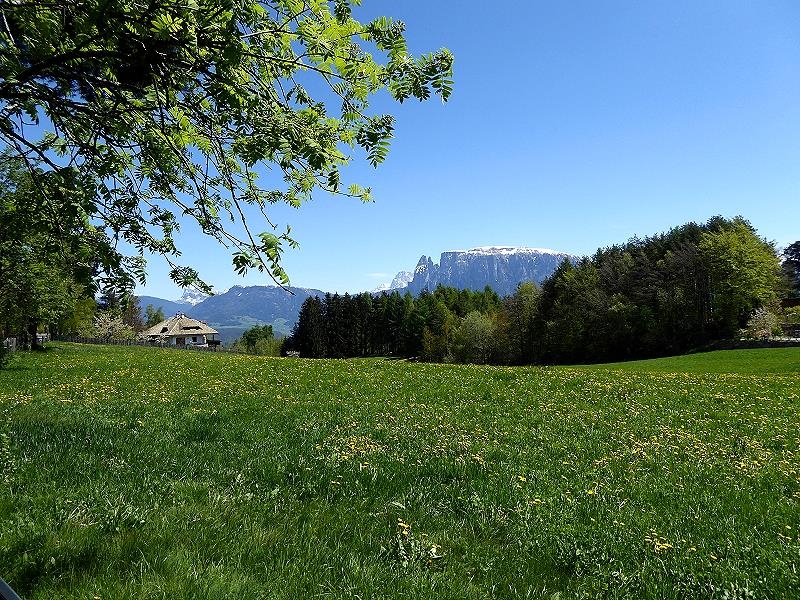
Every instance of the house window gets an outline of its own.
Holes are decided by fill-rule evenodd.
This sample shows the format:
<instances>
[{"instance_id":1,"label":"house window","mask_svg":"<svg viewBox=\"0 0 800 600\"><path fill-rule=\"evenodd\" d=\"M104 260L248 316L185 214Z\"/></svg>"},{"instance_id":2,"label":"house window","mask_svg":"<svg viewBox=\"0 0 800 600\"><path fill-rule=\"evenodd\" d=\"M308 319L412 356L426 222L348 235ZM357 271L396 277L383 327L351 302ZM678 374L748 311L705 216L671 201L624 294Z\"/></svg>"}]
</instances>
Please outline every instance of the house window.
<instances>
[{"instance_id":1,"label":"house window","mask_svg":"<svg viewBox=\"0 0 800 600\"><path fill-rule=\"evenodd\" d=\"M195 336L192 337L192 342L195 343L197 342L197 337Z\"/></svg>"}]
</instances>

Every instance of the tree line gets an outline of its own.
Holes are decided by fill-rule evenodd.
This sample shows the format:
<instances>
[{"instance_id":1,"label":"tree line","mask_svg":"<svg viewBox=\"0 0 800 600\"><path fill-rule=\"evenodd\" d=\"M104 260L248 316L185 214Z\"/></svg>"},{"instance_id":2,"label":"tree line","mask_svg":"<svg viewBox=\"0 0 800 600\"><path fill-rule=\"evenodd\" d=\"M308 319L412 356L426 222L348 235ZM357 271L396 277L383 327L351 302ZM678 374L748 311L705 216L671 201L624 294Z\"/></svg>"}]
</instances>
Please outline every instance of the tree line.
<instances>
[{"instance_id":1,"label":"tree line","mask_svg":"<svg viewBox=\"0 0 800 600\"><path fill-rule=\"evenodd\" d=\"M508 364L601 362L677 354L737 336L758 310L778 312L780 297L798 293L797 262L788 255L782 266L773 244L763 240L745 219L714 217L704 224L689 223L661 234L605 248L575 263L565 260L540 287L531 282L521 283L514 294L502 299L489 288L479 292L442 287L415 296L393 292L377 296L328 294L323 298L311 297L303 304L297 324L284 346L285 351L299 352L300 356L338 358L391 355L435 362L462 362Z\"/></svg>"},{"instance_id":2,"label":"tree line","mask_svg":"<svg viewBox=\"0 0 800 600\"><path fill-rule=\"evenodd\" d=\"M774 246L760 238L747 220L715 217L703 225L690 223L655 236L601 249L576 263L566 261L539 287L529 282L521 284L513 295L501 299L491 288L475 291L441 287L415 297L408 293L337 295L309 298L302 307L296 327L286 340L276 339L270 326L258 327L238 339L232 350L267 355L292 352L307 357L398 356L436 362L465 362L507 364L562 363L620 360L680 353L737 335L747 324L759 336L767 335L777 327L778 297L800 298L800 241L785 249L780 263ZM121 297L110 284L96 299L90 295L91 269L80 274L82 246L72 247L34 236L21 241L14 225L27 218L35 223L39 217L14 202L21 190L0 195L0 276L0 327L4 337L25 333L32 344L37 331L133 339L139 331L164 319L163 313L149 305L143 311L136 297ZM783 320L800 328L800 310L793 308Z\"/></svg>"},{"instance_id":3,"label":"tree line","mask_svg":"<svg viewBox=\"0 0 800 600\"><path fill-rule=\"evenodd\" d=\"M470 315L484 315L496 312L501 302L499 296L489 287L480 292L440 287L433 292L424 291L415 298L408 292L402 295L397 291L375 297L368 293L353 295L326 294L323 299L312 295L305 301L300 312L297 324L283 346L286 351L295 351L306 357L350 358L360 356L421 356L428 360L440 361L445 360L458 324Z\"/></svg>"}]
</instances>

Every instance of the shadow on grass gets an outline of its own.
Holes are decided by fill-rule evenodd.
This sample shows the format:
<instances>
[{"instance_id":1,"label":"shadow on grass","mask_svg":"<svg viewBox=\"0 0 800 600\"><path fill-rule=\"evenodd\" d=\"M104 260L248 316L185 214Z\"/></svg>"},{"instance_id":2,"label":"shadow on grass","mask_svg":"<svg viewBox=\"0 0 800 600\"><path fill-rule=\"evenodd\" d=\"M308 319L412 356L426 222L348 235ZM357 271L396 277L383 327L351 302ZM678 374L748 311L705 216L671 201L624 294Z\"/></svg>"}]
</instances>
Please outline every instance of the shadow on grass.
<instances>
[{"instance_id":1,"label":"shadow on grass","mask_svg":"<svg viewBox=\"0 0 800 600\"><path fill-rule=\"evenodd\" d=\"M17 372L28 371L32 369L28 366L24 365L11 364L4 367L0 367L0 372Z\"/></svg>"},{"instance_id":2,"label":"shadow on grass","mask_svg":"<svg viewBox=\"0 0 800 600\"><path fill-rule=\"evenodd\" d=\"M31 367L25 364L21 364L17 357L27 355L36 355L63 351L64 347L48 345L46 346L37 346L29 350L15 350L4 355L0 361L0 372L19 372L31 370ZM0 600L3 600L1 596Z\"/></svg>"}]
</instances>

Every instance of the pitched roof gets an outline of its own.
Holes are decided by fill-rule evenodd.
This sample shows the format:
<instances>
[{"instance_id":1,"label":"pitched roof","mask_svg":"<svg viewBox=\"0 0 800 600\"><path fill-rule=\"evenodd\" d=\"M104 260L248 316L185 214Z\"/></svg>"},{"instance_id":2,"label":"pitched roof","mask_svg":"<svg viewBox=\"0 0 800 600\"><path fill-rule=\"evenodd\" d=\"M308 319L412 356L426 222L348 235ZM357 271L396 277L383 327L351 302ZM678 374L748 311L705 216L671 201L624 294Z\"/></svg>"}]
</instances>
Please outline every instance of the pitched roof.
<instances>
[{"instance_id":1,"label":"pitched roof","mask_svg":"<svg viewBox=\"0 0 800 600\"><path fill-rule=\"evenodd\" d=\"M174 316L167 319L143 331L142 334L146 336L163 336L167 337L185 335L207 335L218 334L219 332L210 327L205 323L189 317L182 313L179 313Z\"/></svg>"}]
</instances>

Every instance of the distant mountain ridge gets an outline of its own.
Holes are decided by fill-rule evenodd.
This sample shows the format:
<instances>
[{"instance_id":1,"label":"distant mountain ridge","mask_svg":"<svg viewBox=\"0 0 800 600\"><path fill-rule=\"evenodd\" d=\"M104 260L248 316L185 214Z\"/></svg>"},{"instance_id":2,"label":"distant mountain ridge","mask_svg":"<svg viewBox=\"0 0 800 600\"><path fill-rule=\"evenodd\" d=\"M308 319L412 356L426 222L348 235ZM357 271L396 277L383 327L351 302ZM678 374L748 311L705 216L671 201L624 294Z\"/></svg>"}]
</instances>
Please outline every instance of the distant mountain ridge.
<instances>
[{"instance_id":1,"label":"distant mountain ridge","mask_svg":"<svg viewBox=\"0 0 800 600\"><path fill-rule=\"evenodd\" d=\"M148 305L153 307L154 310L161 309L165 317L173 316L179 312L188 312L191 316L191 306L186 304L151 296L141 295L143 296L138 296L139 303L143 313Z\"/></svg>"},{"instance_id":2,"label":"distant mountain ridge","mask_svg":"<svg viewBox=\"0 0 800 600\"><path fill-rule=\"evenodd\" d=\"M579 257L567 253L548 249L504 246L490 246L461 251L448 251L442 253L438 264L434 263L432 258L422 255L415 269L413 278L406 288L415 295L426 289L432 291L439 285L454 287L460 289L483 290L487 284L501 296L513 294L520 282L533 281L538 284L551 275L563 260L577 261Z\"/></svg>"},{"instance_id":3,"label":"distant mountain ridge","mask_svg":"<svg viewBox=\"0 0 800 600\"><path fill-rule=\"evenodd\" d=\"M553 272L564 259L576 261L578 257L562 252L547 249L494 246L474 248L470 250L442 252L438 265L429 257L423 255L413 272L400 271L390 284L382 286L372 293L396 291L401 293L410 292L415 295L426 289L432 291L439 285L464 289L483 290L488 284L501 296L511 295L522 281L533 281L540 283ZM139 301L143 310L149 305L162 309L166 317L182 312L207 323L220 332L223 342L230 343L252 326L270 324L277 335L288 335L296 322L303 302L310 296L324 297L325 292L315 289L292 287L282 288L275 286L235 286L224 292L209 297L196 293L186 293L176 302L149 296L140 296Z\"/></svg>"},{"instance_id":4,"label":"distant mountain ridge","mask_svg":"<svg viewBox=\"0 0 800 600\"><path fill-rule=\"evenodd\" d=\"M276 335L285 335L289 333L296 322L303 302L310 296L324 296L324 292L319 290L295 287L282 288L275 286L234 286L225 292L208 297L196 303L171 301L149 296L139 296L139 302L143 310L150 304L156 309L161 308L166 317L182 312L196 319L202 320L218 331L223 342L228 343L241 336L244 331L255 325L271 324Z\"/></svg>"},{"instance_id":5,"label":"distant mountain ridge","mask_svg":"<svg viewBox=\"0 0 800 600\"><path fill-rule=\"evenodd\" d=\"M222 325L233 326L242 321L257 321L270 324L287 334L294 324L304 301L310 296L325 296L321 290L293 287L282 288L275 286L233 286L227 292L210 297L192 307L193 317ZM281 321L286 323L281 327Z\"/></svg>"}]
</instances>

